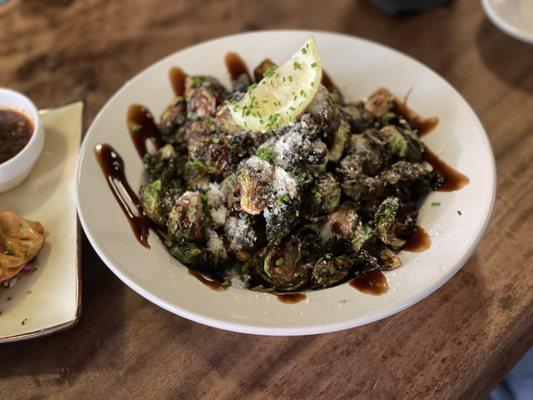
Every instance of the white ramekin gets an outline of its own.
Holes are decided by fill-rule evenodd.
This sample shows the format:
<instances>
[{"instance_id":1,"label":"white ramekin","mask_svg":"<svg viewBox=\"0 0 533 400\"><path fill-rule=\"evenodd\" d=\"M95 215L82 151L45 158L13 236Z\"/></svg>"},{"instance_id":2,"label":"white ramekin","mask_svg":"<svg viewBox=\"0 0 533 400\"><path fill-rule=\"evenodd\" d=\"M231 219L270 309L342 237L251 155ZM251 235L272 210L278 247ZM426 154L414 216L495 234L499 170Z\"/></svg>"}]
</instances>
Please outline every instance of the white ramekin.
<instances>
[{"instance_id":1,"label":"white ramekin","mask_svg":"<svg viewBox=\"0 0 533 400\"><path fill-rule=\"evenodd\" d=\"M32 121L34 128L32 135L29 141L21 151L12 158L0 164L0 193L8 191L18 185L27 177L43 149L45 137L42 123L39 117L38 111L34 104L27 97L20 93L9 89L0 88L0 108L9 108L23 113Z\"/></svg>"}]
</instances>

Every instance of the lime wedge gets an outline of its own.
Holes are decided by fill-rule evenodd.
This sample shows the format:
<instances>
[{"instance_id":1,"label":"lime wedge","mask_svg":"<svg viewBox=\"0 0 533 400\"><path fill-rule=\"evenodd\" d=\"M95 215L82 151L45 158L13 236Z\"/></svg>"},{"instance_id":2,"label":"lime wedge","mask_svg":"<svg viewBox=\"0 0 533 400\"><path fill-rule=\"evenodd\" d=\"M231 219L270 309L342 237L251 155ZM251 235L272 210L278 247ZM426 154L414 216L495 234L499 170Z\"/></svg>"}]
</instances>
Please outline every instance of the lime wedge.
<instances>
[{"instance_id":1,"label":"lime wedge","mask_svg":"<svg viewBox=\"0 0 533 400\"><path fill-rule=\"evenodd\" d=\"M268 70L262 80L256 84L250 86L247 92L240 101L229 104L230 113L235 123L248 130L264 132L276 129L297 118L313 99L319 87L322 76L321 64L314 37L311 36L297 52L282 66Z\"/></svg>"}]
</instances>

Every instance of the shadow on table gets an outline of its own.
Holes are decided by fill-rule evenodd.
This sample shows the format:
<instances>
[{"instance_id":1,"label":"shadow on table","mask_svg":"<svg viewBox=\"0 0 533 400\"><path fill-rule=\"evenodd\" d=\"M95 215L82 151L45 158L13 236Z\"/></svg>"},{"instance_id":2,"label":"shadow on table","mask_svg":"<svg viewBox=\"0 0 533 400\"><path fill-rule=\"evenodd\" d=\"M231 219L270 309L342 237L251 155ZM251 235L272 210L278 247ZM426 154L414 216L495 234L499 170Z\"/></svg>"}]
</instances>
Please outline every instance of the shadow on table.
<instances>
[{"instance_id":1,"label":"shadow on table","mask_svg":"<svg viewBox=\"0 0 533 400\"><path fill-rule=\"evenodd\" d=\"M168 397L177 398L185 393L188 398L199 398L210 390L209 381L221 377L233 393L240 393L245 398L265 397L272 398L312 398L327 386L343 387L343 393L348 398L403 398L413 393L409 390L421 376L434 374L436 369L452 373L449 368L457 365L453 363L445 363L447 359L461 357L467 347L475 351L475 344L479 337L473 334L487 334L491 327L485 322L491 302L485 290L485 278L482 274L482 264L475 254L460 272L442 288L418 304L401 313L369 325L330 334L294 337L262 337L225 332L211 328L202 329L201 334L211 338L208 344L196 347L191 363L206 366L207 370L200 380L198 371L194 366L182 374ZM383 386L376 381L376 369L381 377L389 376L404 384ZM340 365L345 366L347 373L342 373L336 368ZM237 364L253 365L253 369L241 367ZM302 365L308 372L302 377ZM356 375L348 372L354 370L358 371ZM430 364L441 364L434 368Z\"/></svg>"},{"instance_id":2,"label":"shadow on table","mask_svg":"<svg viewBox=\"0 0 533 400\"><path fill-rule=\"evenodd\" d=\"M531 79L531 72L533 69L533 46L521 42L507 35L494 26L486 17L478 29L476 40L480 55L483 62L498 78L514 88L533 94L533 79ZM523 63L525 59L530 64L530 68L524 68ZM521 75L517 74L516 71L526 71Z\"/></svg>"}]
</instances>

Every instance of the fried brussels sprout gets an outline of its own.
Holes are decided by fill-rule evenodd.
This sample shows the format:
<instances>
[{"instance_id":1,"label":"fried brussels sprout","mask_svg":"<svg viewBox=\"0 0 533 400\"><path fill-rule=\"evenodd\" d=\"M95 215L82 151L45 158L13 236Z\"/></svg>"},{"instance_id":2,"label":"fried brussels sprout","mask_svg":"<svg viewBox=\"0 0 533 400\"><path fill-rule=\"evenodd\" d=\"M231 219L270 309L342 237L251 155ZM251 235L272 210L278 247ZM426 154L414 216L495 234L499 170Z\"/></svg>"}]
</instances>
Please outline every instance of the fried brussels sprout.
<instances>
[{"instance_id":1,"label":"fried brussels sprout","mask_svg":"<svg viewBox=\"0 0 533 400\"><path fill-rule=\"evenodd\" d=\"M275 170L273 166L254 155L243 164L237 179L238 188L240 196L240 205L243 211L254 215L259 213L272 203L274 195L272 185L274 178L274 174Z\"/></svg>"},{"instance_id":2,"label":"fried brussels sprout","mask_svg":"<svg viewBox=\"0 0 533 400\"><path fill-rule=\"evenodd\" d=\"M343 202L337 210L329 215L328 219L328 223L330 224L332 232L345 238L351 239L353 233L359 224L359 217L356 209L355 204L348 202Z\"/></svg>"},{"instance_id":3,"label":"fried brussels sprout","mask_svg":"<svg viewBox=\"0 0 533 400\"><path fill-rule=\"evenodd\" d=\"M308 135L309 129L305 122L298 121L287 126L283 133L274 143L272 147L275 155L275 164L283 168L288 171L293 171L297 169L318 170L325 170L325 165L327 161L328 151L326 144L320 140L314 140Z\"/></svg>"},{"instance_id":4,"label":"fried brussels sprout","mask_svg":"<svg viewBox=\"0 0 533 400\"><path fill-rule=\"evenodd\" d=\"M225 94L225 89L215 78L202 76L188 76L185 81L185 98L187 102L187 117L190 119L194 119L209 116L214 116L216 112L217 106L222 100Z\"/></svg>"},{"instance_id":5,"label":"fried brussels sprout","mask_svg":"<svg viewBox=\"0 0 533 400\"><path fill-rule=\"evenodd\" d=\"M217 232L211 230L207 231L208 238L207 245L207 249L212 255L212 260L215 266L219 267L225 263L228 259L228 255L227 250L223 241Z\"/></svg>"},{"instance_id":6,"label":"fried brussels sprout","mask_svg":"<svg viewBox=\"0 0 533 400\"><path fill-rule=\"evenodd\" d=\"M187 190L195 191L200 189L206 185L210 183L210 178L208 174L202 164L196 160L187 160L184 166L183 173L183 177L186 182L186 186Z\"/></svg>"},{"instance_id":7,"label":"fried brussels sprout","mask_svg":"<svg viewBox=\"0 0 533 400\"><path fill-rule=\"evenodd\" d=\"M334 256L331 254L326 254L315 263L311 274L312 281L313 286L319 288L323 288L332 286L342 281L348 277L351 271L354 266L354 262L352 258L346 255Z\"/></svg>"},{"instance_id":8,"label":"fried brussels sprout","mask_svg":"<svg viewBox=\"0 0 533 400\"><path fill-rule=\"evenodd\" d=\"M401 266L401 262L399 258L395 252L388 248L383 248L379 254L380 264L383 270L392 270L397 268Z\"/></svg>"},{"instance_id":9,"label":"fried brussels sprout","mask_svg":"<svg viewBox=\"0 0 533 400\"><path fill-rule=\"evenodd\" d=\"M248 267L251 275L257 280L265 282L276 290L281 291L295 291L307 284L310 278L312 267L317 256L320 257L322 250L320 239L316 235L309 231L301 231L288 237L283 243L277 244L270 244L254 256Z\"/></svg>"},{"instance_id":10,"label":"fried brussels sprout","mask_svg":"<svg viewBox=\"0 0 533 400\"><path fill-rule=\"evenodd\" d=\"M204 202L209 214L211 226L216 229L224 227L226 220L228 212L226 205L226 197L224 193L220 184L214 183L209 183L204 189L203 196L204 194Z\"/></svg>"},{"instance_id":11,"label":"fried brussels sprout","mask_svg":"<svg viewBox=\"0 0 533 400\"><path fill-rule=\"evenodd\" d=\"M167 143L176 144L181 144L184 140L184 134L182 129L179 129L187 122L187 105L185 99L182 97L177 97L166 107L161 116L159 126L162 137Z\"/></svg>"},{"instance_id":12,"label":"fried brussels sprout","mask_svg":"<svg viewBox=\"0 0 533 400\"><path fill-rule=\"evenodd\" d=\"M345 175L349 176L351 172L361 172L367 175L374 175L381 169L383 162L383 154L374 142L370 140L368 134L354 134L350 136L346 151L346 157L341 162L341 167L342 171Z\"/></svg>"},{"instance_id":13,"label":"fried brussels sprout","mask_svg":"<svg viewBox=\"0 0 533 400\"><path fill-rule=\"evenodd\" d=\"M168 215L167 226L168 236L175 242L182 241L201 242L205 239L204 228L205 216L200 193L198 192L187 191L175 201Z\"/></svg>"},{"instance_id":14,"label":"fried brussels sprout","mask_svg":"<svg viewBox=\"0 0 533 400\"><path fill-rule=\"evenodd\" d=\"M178 178L177 167L182 165L182 161L175 151L172 145L169 144L162 147L153 154L148 153L143 157L144 171L144 180L149 183L159 179L167 181Z\"/></svg>"},{"instance_id":15,"label":"fried brussels sprout","mask_svg":"<svg viewBox=\"0 0 533 400\"><path fill-rule=\"evenodd\" d=\"M364 111L368 114L372 116L377 118L382 116L393 109L394 105L394 97L388 90L384 88L380 88L370 96L364 105Z\"/></svg>"},{"instance_id":16,"label":"fried brussels sprout","mask_svg":"<svg viewBox=\"0 0 533 400\"><path fill-rule=\"evenodd\" d=\"M169 250L170 254L180 262L186 266L201 270L207 269L211 266L215 265L215 258L213 254L206 249L196 244L188 242L183 243L179 243L172 246Z\"/></svg>"},{"instance_id":17,"label":"fried brussels sprout","mask_svg":"<svg viewBox=\"0 0 533 400\"><path fill-rule=\"evenodd\" d=\"M247 261L251 258L251 254L260 242L259 234L254 224L254 220L252 216L244 213L238 213L238 214L230 216L225 223L224 231L229 250L233 252L239 261Z\"/></svg>"},{"instance_id":18,"label":"fried brussels sprout","mask_svg":"<svg viewBox=\"0 0 533 400\"><path fill-rule=\"evenodd\" d=\"M399 199L395 197L389 197L382 202L375 216L374 221L376 228L376 233L381 241L395 249L400 249L405 244L405 240L398 238L395 231L397 218L400 205Z\"/></svg>"},{"instance_id":19,"label":"fried brussels sprout","mask_svg":"<svg viewBox=\"0 0 533 400\"><path fill-rule=\"evenodd\" d=\"M417 199L426 194L430 191L438 187L443 181L443 177L437 172L430 169L423 164L419 163L412 163L405 161L398 161L389 168L380 173L379 179L391 189L397 195L401 197L405 200L410 199Z\"/></svg>"},{"instance_id":20,"label":"fried brussels sprout","mask_svg":"<svg viewBox=\"0 0 533 400\"><path fill-rule=\"evenodd\" d=\"M265 75L267 71L271 70L273 71L277 66L277 65L267 58L262 61L254 70L254 75L256 82L258 82L262 80Z\"/></svg>"},{"instance_id":21,"label":"fried brussels sprout","mask_svg":"<svg viewBox=\"0 0 533 400\"><path fill-rule=\"evenodd\" d=\"M309 189L309 195L304 196L304 210L307 216L317 216L331 213L339 206L341 195L341 188L331 173L324 173L315 178Z\"/></svg>"},{"instance_id":22,"label":"fried brussels sprout","mask_svg":"<svg viewBox=\"0 0 533 400\"><path fill-rule=\"evenodd\" d=\"M170 210L175 201L183 192L177 180L162 183L161 178L150 183L142 185L140 189L139 195L145 215L158 224L163 225L165 224Z\"/></svg>"},{"instance_id":23,"label":"fried brussels sprout","mask_svg":"<svg viewBox=\"0 0 533 400\"><path fill-rule=\"evenodd\" d=\"M365 175L361 173L352 173L347 176L341 184L342 191L350 198L357 202L371 202L378 198L383 194L385 186L382 181L376 178Z\"/></svg>"},{"instance_id":24,"label":"fried brussels sprout","mask_svg":"<svg viewBox=\"0 0 533 400\"><path fill-rule=\"evenodd\" d=\"M289 196L277 196L274 205L263 211L266 224L266 228L267 240L270 242L276 242L280 240L290 232L297 222L298 216L299 215L297 205L293 202L291 202Z\"/></svg>"},{"instance_id":25,"label":"fried brussels sprout","mask_svg":"<svg viewBox=\"0 0 533 400\"><path fill-rule=\"evenodd\" d=\"M414 132L391 125L386 125L378 131L377 135L385 142L387 149L394 157L411 161L421 161L423 158L423 145L416 136Z\"/></svg>"},{"instance_id":26,"label":"fried brussels sprout","mask_svg":"<svg viewBox=\"0 0 533 400\"><path fill-rule=\"evenodd\" d=\"M341 114L335 106L327 89L321 84L315 96L304 112L310 114L315 121L319 122L322 129L324 131L328 134L334 133L338 128L341 120Z\"/></svg>"}]
</instances>

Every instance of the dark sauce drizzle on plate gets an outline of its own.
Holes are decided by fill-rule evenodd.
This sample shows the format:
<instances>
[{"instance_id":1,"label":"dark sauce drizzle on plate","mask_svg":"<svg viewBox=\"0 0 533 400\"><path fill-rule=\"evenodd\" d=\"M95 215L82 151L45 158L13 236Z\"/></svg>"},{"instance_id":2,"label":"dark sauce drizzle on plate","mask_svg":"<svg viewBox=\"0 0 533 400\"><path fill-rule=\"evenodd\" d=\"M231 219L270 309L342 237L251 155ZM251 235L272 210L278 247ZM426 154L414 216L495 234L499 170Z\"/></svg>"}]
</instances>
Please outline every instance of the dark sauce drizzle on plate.
<instances>
[{"instance_id":1,"label":"dark sauce drizzle on plate","mask_svg":"<svg viewBox=\"0 0 533 400\"><path fill-rule=\"evenodd\" d=\"M305 300L308 297L303 293L284 293L280 294L276 294L277 299L283 303L290 304L295 304Z\"/></svg>"},{"instance_id":2,"label":"dark sauce drizzle on plate","mask_svg":"<svg viewBox=\"0 0 533 400\"><path fill-rule=\"evenodd\" d=\"M384 274L378 269L374 269L367 272L364 272L357 276L353 278L349 281L349 285L363 293L373 295L380 295L386 293L389 289L388 283L386 278Z\"/></svg>"},{"instance_id":3,"label":"dark sauce drizzle on plate","mask_svg":"<svg viewBox=\"0 0 533 400\"><path fill-rule=\"evenodd\" d=\"M202 283L211 289L217 291L222 291L227 290L228 286L223 286L221 282L218 281L205 276L196 270L191 268L188 268L188 273L197 279Z\"/></svg>"},{"instance_id":4,"label":"dark sauce drizzle on plate","mask_svg":"<svg viewBox=\"0 0 533 400\"><path fill-rule=\"evenodd\" d=\"M185 88L185 79L187 75L181 68L177 67L172 67L169 71L169 79L173 90L176 97L180 97L184 96Z\"/></svg>"},{"instance_id":5,"label":"dark sauce drizzle on plate","mask_svg":"<svg viewBox=\"0 0 533 400\"><path fill-rule=\"evenodd\" d=\"M94 149L96 158L105 177L109 187L127 219L138 242L145 247L149 249L148 239L150 224L149 219L142 214L142 208L140 200L127 181L125 174L124 162L120 155L108 144L97 144ZM137 210L138 215L133 212L128 204L127 200L131 201ZM124 198L124 193L120 191L120 187L123 188L127 199Z\"/></svg>"},{"instance_id":6,"label":"dark sauce drizzle on plate","mask_svg":"<svg viewBox=\"0 0 533 400\"><path fill-rule=\"evenodd\" d=\"M438 124L439 120L437 117L432 117L424 118L419 115L408 107L406 103L409 92L405 100L402 102L395 100L394 105L396 112L402 116L409 124L413 128L417 130L419 136L421 137L427 134L433 130Z\"/></svg>"},{"instance_id":7,"label":"dark sauce drizzle on plate","mask_svg":"<svg viewBox=\"0 0 533 400\"><path fill-rule=\"evenodd\" d=\"M424 160L430 164L433 168L435 170L441 173L444 177L444 181L435 191L450 192L459 190L469 184L470 180L467 176L461 173L450 166L441 159L426 146L424 146Z\"/></svg>"},{"instance_id":8,"label":"dark sauce drizzle on plate","mask_svg":"<svg viewBox=\"0 0 533 400\"><path fill-rule=\"evenodd\" d=\"M410 252L422 252L426 250L430 247L431 243L430 237L426 231L420 226L416 224L415 230L402 249L402 250Z\"/></svg>"},{"instance_id":9,"label":"dark sauce drizzle on plate","mask_svg":"<svg viewBox=\"0 0 533 400\"><path fill-rule=\"evenodd\" d=\"M237 53L233 52L228 52L225 57L224 60L232 81L236 81L241 75L245 74L250 82L252 82L246 63L242 59Z\"/></svg>"},{"instance_id":10,"label":"dark sauce drizzle on plate","mask_svg":"<svg viewBox=\"0 0 533 400\"><path fill-rule=\"evenodd\" d=\"M134 104L129 107L127 115L127 125L133 142L139 155L141 158L148 153L147 142L149 139L157 149L164 145L159 129L150 111L144 106L138 104Z\"/></svg>"}]
</instances>

